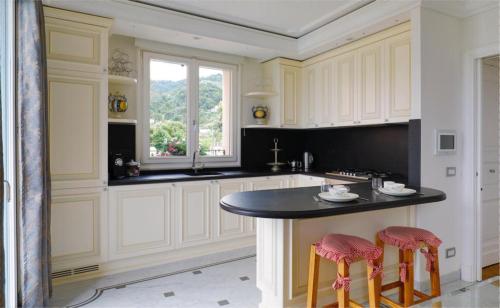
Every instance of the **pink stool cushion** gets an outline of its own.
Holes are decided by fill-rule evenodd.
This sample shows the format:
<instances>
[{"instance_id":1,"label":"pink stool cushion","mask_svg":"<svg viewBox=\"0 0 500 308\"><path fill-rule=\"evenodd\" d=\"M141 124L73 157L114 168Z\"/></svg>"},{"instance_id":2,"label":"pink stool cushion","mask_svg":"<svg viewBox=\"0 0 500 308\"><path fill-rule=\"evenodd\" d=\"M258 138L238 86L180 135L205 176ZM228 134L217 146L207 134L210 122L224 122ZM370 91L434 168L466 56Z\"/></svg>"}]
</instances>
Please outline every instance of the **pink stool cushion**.
<instances>
[{"instance_id":1,"label":"pink stool cushion","mask_svg":"<svg viewBox=\"0 0 500 308\"><path fill-rule=\"evenodd\" d=\"M371 280L377 275L381 274L383 269L382 265L374 266L373 261L380 257L382 253L382 249L376 246L368 240L355 236L340 234L326 234L319 242L315 244L316 248L316 253L321 256L336 262L343 260L348 264L359 258L366 259L369 266L373 268L370 278ZM343 287L349 291L351 279L348 277L343 277L337 272L337 278L332 286L335 290Z\"/></svg>"},{"instance_id":2,"label":"pink stool cushion","mask_svg":"<svg viewBox=\"0 0 500 308\"><path fill-rule=\"evenodd\" d=\"M417 250L422 243L426 246L437 247L443 242L431 232L424 229L400 226L392 226L378 232L378 236L384 243L395 246L402 250L406 250L409 249L413 251ZM432 262L434 262L437 257L428 250L420 249L421 253L423 253L426 259L426 270L430 272L432 268ZM400 270L400 281L405 282L407 278L407 270L408 264L403 262L399 264Z\"/></svg>"},{"instance_id":3,"label":"pink stool cushion","mask_svg":"<svg viewBox=\"0 0 500 308\"><path fill-rule=\"evenodd\" d=\"M441 240L431 232L423 229L410 227L398 226L392 226L378 232L379 237L384 243L395 246L403 250L410 249L414 251L419 248L420 244L423 243L428 246L437 247L441 244Z\"/></svg>"}]
</instances>

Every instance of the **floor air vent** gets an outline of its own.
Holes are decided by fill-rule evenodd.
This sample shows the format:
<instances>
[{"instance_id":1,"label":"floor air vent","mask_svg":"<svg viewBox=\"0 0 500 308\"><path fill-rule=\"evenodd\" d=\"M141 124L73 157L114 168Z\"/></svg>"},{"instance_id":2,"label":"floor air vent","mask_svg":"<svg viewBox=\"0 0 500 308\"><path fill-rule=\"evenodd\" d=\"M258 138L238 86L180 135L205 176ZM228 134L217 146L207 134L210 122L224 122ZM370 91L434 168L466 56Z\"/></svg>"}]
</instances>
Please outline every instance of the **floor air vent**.
<instances>
[{"instance_id":1,"label":"floor air vent","mask_svg":"<svg viewBox=\"0 0 500 308\"><path fill-rule=\"evenodd\" d=\"M58 278L66 277L74 275L82 274L99 270L99 265L92 265L88 266L82 267L77 268L64 270L55 272L52 273L51 276L53 279Z\"/></svg>"}]
</instances>

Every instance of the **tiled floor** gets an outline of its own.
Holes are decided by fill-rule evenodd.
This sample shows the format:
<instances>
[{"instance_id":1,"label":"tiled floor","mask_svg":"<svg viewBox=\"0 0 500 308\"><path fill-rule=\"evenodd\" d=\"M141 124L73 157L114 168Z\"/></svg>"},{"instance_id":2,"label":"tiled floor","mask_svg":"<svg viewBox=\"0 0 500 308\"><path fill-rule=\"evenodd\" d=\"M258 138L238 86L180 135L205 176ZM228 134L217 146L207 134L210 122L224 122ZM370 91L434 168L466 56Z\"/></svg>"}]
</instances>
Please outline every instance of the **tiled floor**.
<instances>
[{"instance_id":1,"label":"tiled floor","mask_svg":"<svg viewBox=\"0 0 500 308\"><path fill-rule=\"evenodd\" d=\"M165 266L115 275L110 277L63 285L55 287L51 303L52 307L190 307L257 307L261 299L260 291L256 288L255 257L243 257L239 256L231 261L213 265L203 266L175 272ZM430 307L434 304L443 307L499 307L500 290L498 286L499 276L480 283L470 283L458 281L442 286L443 296L418 307Z\"/></svg>"}]
</instances>

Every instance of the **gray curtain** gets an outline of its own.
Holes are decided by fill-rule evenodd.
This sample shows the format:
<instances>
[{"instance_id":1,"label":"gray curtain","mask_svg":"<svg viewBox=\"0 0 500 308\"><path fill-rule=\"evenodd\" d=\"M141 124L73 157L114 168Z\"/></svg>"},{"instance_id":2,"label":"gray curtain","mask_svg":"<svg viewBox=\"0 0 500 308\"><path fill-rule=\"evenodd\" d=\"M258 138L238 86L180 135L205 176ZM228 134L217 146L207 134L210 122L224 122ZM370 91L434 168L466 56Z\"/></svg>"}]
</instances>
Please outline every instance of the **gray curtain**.
<instances>
[{"instance_id":1,"label":"gray curtain","mask_svg":"<svg viewBox=\"0 0 500 308\"><path fill-rule=\"evenodd\" d=\"M19 304L23 307L41 307L47 305L51 291L50 270L51 272L50 253L49 165L48 146L48 101L47 97L44 25L43 10L41 1L33 0L18 0L16 8L16 49L17 59L16 63L17 77L16 99L17 111L17 175L18 259L18 296Z\"/></svg>"}]
</instances>

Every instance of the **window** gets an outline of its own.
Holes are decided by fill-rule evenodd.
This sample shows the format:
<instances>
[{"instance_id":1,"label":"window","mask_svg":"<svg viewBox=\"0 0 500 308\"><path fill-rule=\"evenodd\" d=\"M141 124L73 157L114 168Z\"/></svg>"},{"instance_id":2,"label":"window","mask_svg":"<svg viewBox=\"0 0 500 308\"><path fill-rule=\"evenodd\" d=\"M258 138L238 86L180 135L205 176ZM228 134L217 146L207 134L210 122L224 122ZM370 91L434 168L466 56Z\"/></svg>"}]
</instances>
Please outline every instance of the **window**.
<instances>
[{"instance_id":1,"label":"window","mask_svg":"<svg viewBox=\"0 0 500 308\"><path fill-rule=\"evenodd\" d=\"M237 103L236 66L144 52L144 118L145 128L143 151L144 163L166 163L168 167L175 168L188 165L196 151L200 161L208 165L237 165L239 161L235 146L238 140L237 113Z\"/></svg>"}]
</instances>

